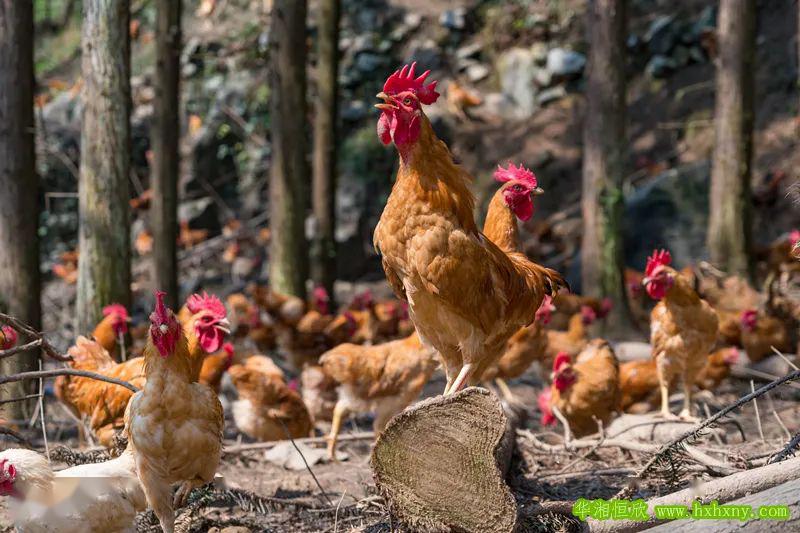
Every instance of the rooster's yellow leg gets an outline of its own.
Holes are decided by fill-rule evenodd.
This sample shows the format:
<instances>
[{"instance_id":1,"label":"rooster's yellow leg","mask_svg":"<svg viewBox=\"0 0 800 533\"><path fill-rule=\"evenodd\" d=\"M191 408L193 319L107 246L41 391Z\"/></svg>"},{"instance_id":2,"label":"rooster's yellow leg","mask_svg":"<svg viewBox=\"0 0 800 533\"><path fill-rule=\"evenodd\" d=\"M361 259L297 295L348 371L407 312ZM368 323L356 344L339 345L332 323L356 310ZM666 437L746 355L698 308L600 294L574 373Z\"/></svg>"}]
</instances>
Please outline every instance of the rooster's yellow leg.
<instances>
[{"instance_id":1,"label":"rooster's yellow leg","mask_svg":"<svg viewBox=\"0 0 800 533\"><path fill-rule=\"evenodd\" d=\"M456 393L464 387L468 381L470 377L473 367L473 363L468 363L463 366L460 371L458 375L450 387L445 393L445 395Z\"/></svg>"},{"instance_id":2,"label":"rooster's yellow leg","mask_svg":"<svg viewBox=\"0 0 800 533\"><path fill-rule=\"evenodd\" d=\"M515 396L508 385L503 378L496 378L495 382L505 400L510 402L514 400Z\"/></svg>"},{"instance_id":3,"label":"rooster's yellow leg","mask_svg":"<svg viewBox=\"0 0 800 533\"><path fill-rule=\"evenodd\" d=\"M344 403L340 400L336 404L334 409L330 433L328 439L328 444L327 448L329 459L336 461L335 450L338 437L341 430L341 426L344 418L348 412L348 409Z\"/></svg>"}]
</instances>

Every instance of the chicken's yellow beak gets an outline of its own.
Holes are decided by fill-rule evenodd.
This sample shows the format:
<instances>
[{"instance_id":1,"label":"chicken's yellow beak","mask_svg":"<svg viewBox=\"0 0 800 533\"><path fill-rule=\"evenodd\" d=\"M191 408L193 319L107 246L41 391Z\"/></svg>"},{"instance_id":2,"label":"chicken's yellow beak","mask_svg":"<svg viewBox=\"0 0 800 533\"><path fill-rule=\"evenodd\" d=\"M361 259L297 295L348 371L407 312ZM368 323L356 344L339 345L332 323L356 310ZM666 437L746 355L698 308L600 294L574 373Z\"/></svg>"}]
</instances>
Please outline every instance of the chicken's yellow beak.
<instances>
[{"instance_id":1,"label":"chicken's yellow beak","mask_svg":"<svg viewBox=\"0 0 800 533\"><path fill-rule=\"evenodd\" d=\"M544 190L542 188L538 187L537 187L531 191L532 196L536 196L544 194Z\"/></svg>"},{"instance_id":2,"label":"chicken's yellow beak","mask_svg":"<svg viewBox=\"0 0 800 533\"><path fill-rule=\"evenodd\" d=\"M390 103L391 97L384 92L380 92L375 97L384 100L384 103L375 104L374 108L375 107L384 111L393 110L397 109L397 106Z\"/></svg>"}]
</instances>

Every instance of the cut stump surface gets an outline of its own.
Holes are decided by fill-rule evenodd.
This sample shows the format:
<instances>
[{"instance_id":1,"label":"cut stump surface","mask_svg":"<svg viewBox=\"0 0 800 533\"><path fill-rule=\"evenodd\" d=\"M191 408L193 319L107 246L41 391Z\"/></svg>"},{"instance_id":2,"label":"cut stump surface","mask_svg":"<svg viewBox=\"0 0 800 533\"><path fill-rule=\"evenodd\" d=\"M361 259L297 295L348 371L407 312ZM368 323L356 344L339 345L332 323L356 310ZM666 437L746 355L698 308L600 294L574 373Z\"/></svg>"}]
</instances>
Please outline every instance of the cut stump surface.
<instances>
[{"instance_id":1,"label":"cut stump surface","mask_svg":"<svg viewBox=\"0 0 800 533\"><path fill-rule=\"evenodd\" d=\"M484 389L472 387L451 396L433 398L423 401L397 416L390 422L376 443L371 459L371 466L376 483L387 499L393 513L416 531L508 532L514 531L517 515L515 501L503 478L506 459L511 455L507 449L509 439L503 438L508 428L508 420L497 398Z\"/></svg>"}]
</instances>

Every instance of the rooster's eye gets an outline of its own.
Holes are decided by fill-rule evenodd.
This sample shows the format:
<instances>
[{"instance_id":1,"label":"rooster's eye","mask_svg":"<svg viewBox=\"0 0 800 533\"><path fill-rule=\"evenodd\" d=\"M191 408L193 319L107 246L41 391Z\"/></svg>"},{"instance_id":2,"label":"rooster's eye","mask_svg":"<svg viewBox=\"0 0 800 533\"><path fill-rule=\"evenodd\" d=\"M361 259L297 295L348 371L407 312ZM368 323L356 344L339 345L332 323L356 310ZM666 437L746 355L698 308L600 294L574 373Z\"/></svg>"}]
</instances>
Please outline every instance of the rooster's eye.
<instances>
[{"instance_id":1,"label":"rooster's eye","mask_svg":"<svg viewBox=\"0 0 800 533\"><path fill-rule=\"evenodd\" d=\"M522 187L519 185L515 185L514 188L514 190L520 192L518 191L522 191Z\"/></svg>"},{"instance_id":2,"label":"rooster's eye","mask_svg":"<svg viewBox=\"0 0 800 533\"><path fill-rule=\"evenodd\" d=\"M405 105L409 105L411 104L411 100L410 97L406 97L403 101L403 102Z\"/></svg>"}]
</instances>

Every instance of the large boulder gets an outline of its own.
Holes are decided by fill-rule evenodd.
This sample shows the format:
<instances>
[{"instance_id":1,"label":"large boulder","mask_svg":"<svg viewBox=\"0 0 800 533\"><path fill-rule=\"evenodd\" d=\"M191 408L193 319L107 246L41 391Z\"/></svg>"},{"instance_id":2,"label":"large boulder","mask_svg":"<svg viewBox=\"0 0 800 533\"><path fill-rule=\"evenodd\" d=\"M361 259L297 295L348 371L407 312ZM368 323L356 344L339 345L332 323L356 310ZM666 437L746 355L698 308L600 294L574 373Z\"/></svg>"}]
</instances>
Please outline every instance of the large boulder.
<instances>
[{"instance_id":1,"label":"large boulder","mask_svg":"<svg viewBox=\"0 0 800 533\"><path fill-rule=\"evenodd\" d=\"M537 107L536 101L537 89L535 84L536 62L534 52L529 48L516 47L505 51L499 58L497 62L498 76L502 93L515 103L514 117L508 117L522 119L530 117L535 111Z\"/></svg>"}]
</instances>

